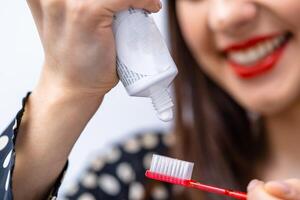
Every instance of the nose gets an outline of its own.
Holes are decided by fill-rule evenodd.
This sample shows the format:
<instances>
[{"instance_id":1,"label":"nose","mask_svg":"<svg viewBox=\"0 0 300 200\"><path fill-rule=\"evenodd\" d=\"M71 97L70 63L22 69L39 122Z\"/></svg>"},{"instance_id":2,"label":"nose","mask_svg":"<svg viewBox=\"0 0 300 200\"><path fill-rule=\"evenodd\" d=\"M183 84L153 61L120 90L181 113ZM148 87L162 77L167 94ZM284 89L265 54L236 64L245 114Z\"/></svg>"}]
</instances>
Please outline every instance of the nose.
<instances>
[{"instance_id":1,"label":"nose","mask_svg":"<svg viewBox=\"0 0 300 200\"><path fill-rule=\"evenodd\" d=\"M216 32L239 33L251 29L251 24L253 25L254 21L258 14L258 9L255 3L251 0L211 0L210 5L208 18L208 22L209 26L212 30Z\"/></svg>"}]
</instances>

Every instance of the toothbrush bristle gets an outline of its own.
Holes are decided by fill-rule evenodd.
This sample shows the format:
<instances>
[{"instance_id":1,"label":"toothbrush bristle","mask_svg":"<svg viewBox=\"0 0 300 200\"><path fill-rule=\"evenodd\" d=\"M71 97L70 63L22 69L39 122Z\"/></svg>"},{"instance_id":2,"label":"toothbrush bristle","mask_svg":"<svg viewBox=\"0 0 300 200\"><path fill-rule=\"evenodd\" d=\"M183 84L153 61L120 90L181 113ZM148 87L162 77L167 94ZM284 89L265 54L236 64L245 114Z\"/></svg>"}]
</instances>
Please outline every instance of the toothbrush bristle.
<instances>
[{"instance_id":1,"label":"toothbrush bristle","mask_svg":"<svg viewBox=\"0 0 300 200\"><path fill-rule=\"evenodd\" d=\"M154 154L152 159L151 166L149 171L153 173L168 176L176 179L191 180L194 163L189 162L171 158L164 156Z\"/></svg>"}]
</instances>

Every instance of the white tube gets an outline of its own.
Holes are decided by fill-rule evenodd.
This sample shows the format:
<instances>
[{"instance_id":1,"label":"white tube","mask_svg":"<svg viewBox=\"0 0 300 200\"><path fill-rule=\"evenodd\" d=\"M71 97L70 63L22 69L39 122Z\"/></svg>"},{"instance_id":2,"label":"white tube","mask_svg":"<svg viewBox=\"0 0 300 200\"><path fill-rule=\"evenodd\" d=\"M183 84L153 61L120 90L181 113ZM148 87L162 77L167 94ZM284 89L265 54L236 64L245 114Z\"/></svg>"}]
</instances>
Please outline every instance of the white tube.
<instances>
[{"instance_id":1,"label":"white tube","mask_svg":"<svg viewBox=\"0 0 300 200\"><path fill-rule=\"evenodd\" d=\"M117 70L119 78L125 87L129 95L141 97L150 97L160 119L167 122L173 118L173 102L167 90L172 81L178 72L176 66L160 33L153 19L147 11L132 8L116 14L113 25L113 29L115 37L117 56Z\"/></svg>"}]
</instances>

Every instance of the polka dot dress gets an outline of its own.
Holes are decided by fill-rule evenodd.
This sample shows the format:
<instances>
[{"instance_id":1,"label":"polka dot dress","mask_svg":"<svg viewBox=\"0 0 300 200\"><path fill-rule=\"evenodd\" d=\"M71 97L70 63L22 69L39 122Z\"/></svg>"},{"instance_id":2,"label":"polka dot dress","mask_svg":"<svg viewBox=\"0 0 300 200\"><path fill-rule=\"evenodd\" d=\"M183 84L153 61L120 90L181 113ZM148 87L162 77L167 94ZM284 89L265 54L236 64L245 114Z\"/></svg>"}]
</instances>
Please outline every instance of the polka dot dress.
<instances>
[{"instance_id":1,"label":"polka dot dress","mask_svg":"<svg viewBox=\"0 0 300 200\"><path fill-rule=\"evenodd\" d=\"M81 178L79 182L73 185L66 191L64 196L57 198L57 194L68 165L67 163L53 186L47 199L52 200L61 199L66 200L70 199L77 200L107 200L140 200L144 199L153 200L166 200L171 199L172 190L171 185L162 183L152 180L146 178L144 174L146 169L150 169L151 159L154 153L163 155L167 153L168 148L173 144L174 138L172 134L152 133L145 134L137 134L137 136L129 139L122 144L114 146L108 153L93 160L89 167ZM16 117L0 135L0 200L13 200L12 187L12 176L14 168L15 158L15 141L17 137L18 130L24 111L25 104L30 94L29 92L23 100L22 108L18 113Z\"/></svg>"},{"instance_id":2,"label":"polka dot dress","mask_svg":"<svg viewBox=\"0 0 300 200\"><path fill-rule=\"evenodd\" d=\"M144 174L146 170L150 167L152 156L155 153L165 155L174 138L172 134L152 133L147 133L145 134L139 134L135 137L129 139L122 144L114 146L113 148L104 155L100 156L92 161L90 165L79 181L68 189L66 191L63 198L65 200L73 200L77 199L82 200L94 200L98 199L121 200L140 200L144 199L155 200L166 200L171 199L172 190L171 185L147 179Z\"/></svg>"},{"instance_id":3,"label":"polka dot dress","mask_svg":"<svg viewBox=\"0 0 300 200\"><path fill-rule=\"evenodd\" d=\"M12 185L12 174L14 169L15 157L15 142L17 135L22 116L24 112L24 107L27 100L30 94L29 92L23 100L22 105L22 109L17 113L16 117L2 133L0 133L0 200L13 200ZM67 167L68 163L67 163L64 169L53 187L48 199L52 200L56 198L59 186L60 186L63 175Z\"/></svg>"},{"instance_id":4,"label":"polka dot dress","mask_svg":"<svg viewBox=\"0 0 300 200\"><path fill-rule=\"evenodd\" d=\"M11 200L13 199L12 188L12 179L11 179L13 171L15 160L15 140L18 130L19 125L23 114L24 112L24 106L27 99L30 94L31 93L28 93L22 102L22 108L18 113L15 118L1 134L0 132L0 199L3 200Z\"/></svg>"},{"instance_id":5,"label":"polka dot dress","mask_svg":"<svg viewBox=\"0 0 300 200\"><path fill-rule=\"evenodd\" d=\"M0 199L7 200L8 200L12 199L11 182L11 175L12 169L14 162L14 153L13 149L14 145L13 146L14 130L17 123L15 119L0 136L0 172L1 170L0 177Z\"/></svg>"}]
</instances>

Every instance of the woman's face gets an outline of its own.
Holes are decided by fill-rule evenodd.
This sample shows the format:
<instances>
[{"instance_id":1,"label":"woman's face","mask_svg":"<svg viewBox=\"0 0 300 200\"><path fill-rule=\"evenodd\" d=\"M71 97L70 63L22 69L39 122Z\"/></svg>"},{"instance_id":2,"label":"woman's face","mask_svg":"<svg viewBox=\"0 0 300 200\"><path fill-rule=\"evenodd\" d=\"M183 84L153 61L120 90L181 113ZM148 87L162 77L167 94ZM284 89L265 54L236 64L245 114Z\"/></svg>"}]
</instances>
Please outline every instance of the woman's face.
<instances>
[{"instance_id":1,"label":"woman's face","mask_svg":"<svg viewBox=\"0 0 300 200\"><path fill-rule=\"evenodd\" d=\"M283 111L298 101L300 94L300 4L299 0L177 0L176 9L180 26L184 37L193 55L206 73L238 101L242 105L248 110L261 113L265 115L275 114Z\"/></svg>"}]
</instances>

